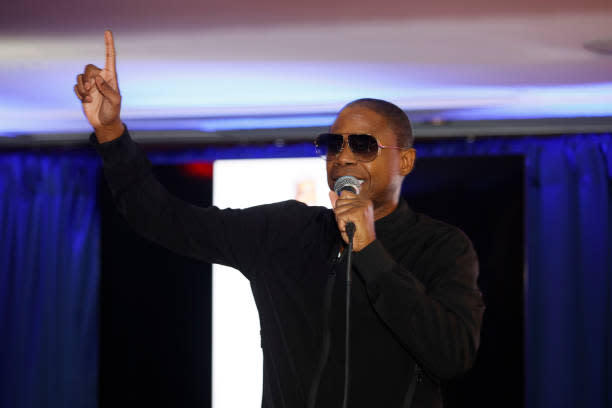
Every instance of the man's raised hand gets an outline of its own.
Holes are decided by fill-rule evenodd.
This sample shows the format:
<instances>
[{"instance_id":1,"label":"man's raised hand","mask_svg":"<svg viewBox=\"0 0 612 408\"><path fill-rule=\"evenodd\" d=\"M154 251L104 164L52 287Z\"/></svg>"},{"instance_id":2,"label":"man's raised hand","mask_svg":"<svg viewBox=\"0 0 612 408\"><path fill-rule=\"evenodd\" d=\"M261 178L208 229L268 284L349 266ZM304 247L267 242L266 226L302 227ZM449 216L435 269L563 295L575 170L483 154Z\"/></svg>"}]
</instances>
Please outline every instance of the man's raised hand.
<instances>
[{"instance_id":1,"label":"man's raised hand","mask_svg":"<svg viewBox=\"0 0 612 408\"><path fill-rule=\"evenodd\" d=\"M74 90L78 98L82 103L83 110L87 119L92 126L100 143L106 142L118 138L123 132L124 128L120 119L121 97L118 85L116 69L116 55L112 31L106 30L105 35L106 59L104 70L90 64L86 65L83 73L77 76Z\"/></svg>"}]
</instances>

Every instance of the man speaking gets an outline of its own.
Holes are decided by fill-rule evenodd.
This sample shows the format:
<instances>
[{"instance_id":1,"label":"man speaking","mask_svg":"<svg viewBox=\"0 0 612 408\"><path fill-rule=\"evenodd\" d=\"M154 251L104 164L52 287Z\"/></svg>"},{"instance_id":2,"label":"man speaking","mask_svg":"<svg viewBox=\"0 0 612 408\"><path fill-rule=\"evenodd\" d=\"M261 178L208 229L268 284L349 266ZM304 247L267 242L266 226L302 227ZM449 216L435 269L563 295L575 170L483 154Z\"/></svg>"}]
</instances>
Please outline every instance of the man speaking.
<instances>
[{"instance_id":1,"label":"man speaking","mask_svg":"<svg viewBox=\"0 0 612 408\"><path fill-rule=\"evenodd\" d=\"M440 380L452 378L470 368L477 352L484 304L477 285L478 261L469 239L457 228L412 211L400 195L402 181L414 166L415 156L409 119L401 109L388 102L366 98L351 102L340 111L328 133L317 136L316 147L327 162L327 177L333 209L310 207L293 200L239 210L195 207L169 194L152 175L150 162L130 137L120 118L121 97L118 85L112 32L105 32L106 60L103 70L90 64L77 77L75 92L95 133L90 138L102 158L105 175L117 206L134 229L142 235L185 256L235 267L249 280L260 317L264 366L262 407L441 407ZM348 339L346 297L347 262L352 264ZM349 244L349 229L354 229L351 250ZM342 183L348 180L349 188L342 189Z\"/></svg>"}]
</instances>

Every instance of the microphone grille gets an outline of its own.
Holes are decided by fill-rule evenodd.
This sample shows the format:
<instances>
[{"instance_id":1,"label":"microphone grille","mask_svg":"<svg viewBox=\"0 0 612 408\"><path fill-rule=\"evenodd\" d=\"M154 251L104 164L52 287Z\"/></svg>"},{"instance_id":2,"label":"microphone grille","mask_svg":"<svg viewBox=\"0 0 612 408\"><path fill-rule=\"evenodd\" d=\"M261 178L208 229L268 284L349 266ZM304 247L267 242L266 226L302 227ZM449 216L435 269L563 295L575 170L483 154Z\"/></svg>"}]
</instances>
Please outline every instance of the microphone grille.
<instances>
[{"instance_id":1,"label":"microphone grille","mask_svg":"<svg viewBox=\"0 0 612 408\"><path fill-rule=\"evenodd\" d=\"M334 191L339 195L343 190L347 190L352 192L355 194L359 194L361 183L356 177L352 176L342 176L335 181L334 187Z\"/></svg>"}]
</instances>

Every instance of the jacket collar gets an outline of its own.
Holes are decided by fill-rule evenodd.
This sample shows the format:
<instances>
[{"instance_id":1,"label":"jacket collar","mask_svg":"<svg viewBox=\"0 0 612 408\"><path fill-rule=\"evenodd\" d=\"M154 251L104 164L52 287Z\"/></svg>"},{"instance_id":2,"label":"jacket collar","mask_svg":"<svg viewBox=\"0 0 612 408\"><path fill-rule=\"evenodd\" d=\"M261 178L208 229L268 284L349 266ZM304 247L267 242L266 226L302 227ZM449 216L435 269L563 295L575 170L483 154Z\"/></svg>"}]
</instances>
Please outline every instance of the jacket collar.
<instances>
[{"instance_id":1,"label":"jacket collar","mask_svg":"<svg viewBox=\"0 0 612 408\"><path fill-rule=\"evenodd\" d=\"M403 198L400 198L399 202L394 211L379 220L375 221L375 227L377 234L381 234L384 235L388 233L392 233L398 229L403 228L416 222L416 215Z\"/></svg>"}]
</instances>

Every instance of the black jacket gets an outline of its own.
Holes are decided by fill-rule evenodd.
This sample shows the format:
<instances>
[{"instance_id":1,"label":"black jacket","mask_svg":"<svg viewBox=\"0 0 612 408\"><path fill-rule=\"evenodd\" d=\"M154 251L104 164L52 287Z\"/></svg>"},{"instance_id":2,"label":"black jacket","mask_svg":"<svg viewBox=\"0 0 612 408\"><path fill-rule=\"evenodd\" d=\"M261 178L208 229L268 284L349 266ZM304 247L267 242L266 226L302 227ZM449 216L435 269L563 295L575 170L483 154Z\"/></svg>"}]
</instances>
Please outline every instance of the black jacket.
<instances>
[{"instance_id":1,"label":"black jacket","mask_svg":"<svg viewBox=\"0 0 612 408\"><path fill-rule=\"evenodd\" d=\"M342 243L332 210L322 207L309 207L294 200L240 210L196 207L172 196L153 178L150 162L126 132L120 139L99 145L92 134L91 140L103 159L105 174L119 210L138 233L178 253L205 261L227 265L240 270L249 280L260 317L264 363L263 406L297 408L309 405L319 407L341 407L344 375L345 279L345 256L338 257ZM349 407L403 407L411 380L417 376L413 407L442 406L438 380L451 378L471 368L476 354L484 305L477 284L478 267L477 258L469 239L457 228L412 211L402 200L396 210L375 223L377 240L353 256L354 274L351 302L351 374Z\"/></svg>"}]
</instances>

